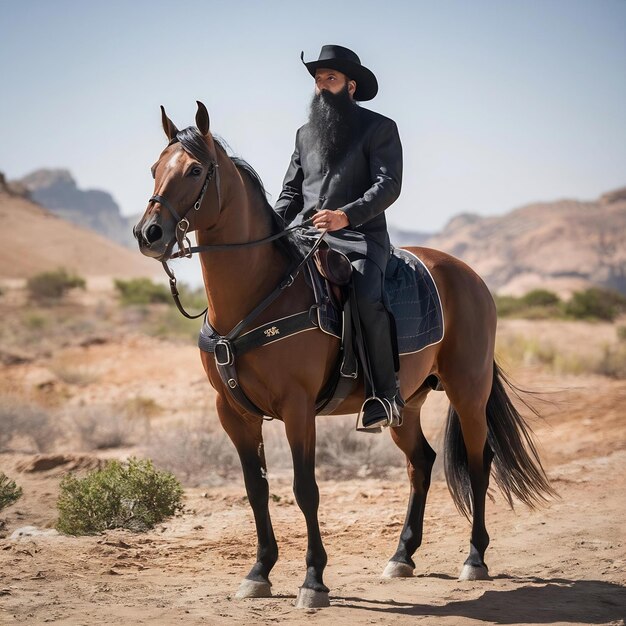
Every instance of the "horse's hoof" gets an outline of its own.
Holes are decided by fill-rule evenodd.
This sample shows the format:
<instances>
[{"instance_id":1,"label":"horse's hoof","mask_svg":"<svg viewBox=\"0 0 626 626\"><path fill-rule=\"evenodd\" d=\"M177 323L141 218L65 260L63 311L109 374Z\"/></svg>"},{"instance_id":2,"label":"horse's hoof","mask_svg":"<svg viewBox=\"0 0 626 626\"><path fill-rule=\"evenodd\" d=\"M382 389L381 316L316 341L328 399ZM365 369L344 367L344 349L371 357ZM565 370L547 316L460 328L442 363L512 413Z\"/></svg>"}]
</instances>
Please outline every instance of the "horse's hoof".
<instances>
[{"instance_id":1,"label":"horse's hoof","mask_svg":"<svg viewBox=\"0 0 626 626\"><path fill-rule=\"evenodd\" d=\"M295 605L296 608L302 608L306 609L330 607L329 595L328 592L314 590L309 588L301 587L299 590Z\"/></svg>"},{"instance_id":2,"label":"horse's hoof","mask_svg":"<svg viewBox=\"0 0 626 626\"><path fill-rule=\"evenodd\" d=\"M395 561L389 561L386 566L382 574L382 578L398 578L411 577L413 576L414 568L407 564Z\"/></svg>"},{"instance_id":3,"label":"horse's hoof","mask_svg":"<svg viewBox=\"0 0 626 626\"><path fill-rule=\"evenodd\" d=\"M271 583L268 581L258 581L247 579L243 579L235 596L238 599L272 597L271 588Z\"/></svg>"},{"instance_id":4,"label":"horse's hoof","mask_svg":"<svg viewBox=\"0 0 626 626\"><path fill-rule=\"evenodd\" d=\"M459 581L487 580L491 580L490 579L487 568L483 566L478 566L469 564L465 564L462 569L459 577Z\"/></svg>"}]
</instances>

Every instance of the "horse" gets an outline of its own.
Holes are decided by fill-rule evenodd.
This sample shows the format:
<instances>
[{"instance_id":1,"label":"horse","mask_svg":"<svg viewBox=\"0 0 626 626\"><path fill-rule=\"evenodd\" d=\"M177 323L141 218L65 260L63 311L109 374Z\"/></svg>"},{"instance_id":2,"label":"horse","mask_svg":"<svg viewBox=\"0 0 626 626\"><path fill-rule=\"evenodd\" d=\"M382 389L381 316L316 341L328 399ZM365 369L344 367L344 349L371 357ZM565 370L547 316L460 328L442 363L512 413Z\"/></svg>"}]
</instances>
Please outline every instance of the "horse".
<instances>
[{"instance_id":1,"label":"horse","mask_svg":"<svg viewBox=\"0 0 626 626\"><path fill-rule=\"evenodd\" d=\"M448 486L457 509L471 521L469 553L461 569L460 580L481 580L490 578L484 556L490 540L485 523L485 500L492 469L496 483L511 506L514 498L533 508L554 494L534 445L530 429L506 392L507 379L494 359L497 315L492 295L483 281L470 267L447 253L424 247L408 247L428 268L438 288L446 322L444 337L439 343L400 358L399 380L402 397L406 399L402 425L388 429L393 440L405 456L411 489L405 521L397 545L382 574L384 578L411 577L416 566L413 557L421 543L426 500L436 453L423 435L419 412L435 380L450 400L444 440L445 469ZM152 168L155 192L134 231L141 253L161 261L169 260L176 243L188 252L187 230L196 232L208 306L206 319L220 335L226 335L283 281L291 263L274 211L268 202L262 182L251 166L241 159L229 156L221 141L212 135L207 107L198 101L194 125L179 131L161 106L162 127L169 141ZM327 560L318 522L319 492L315 477L316 399L335 367L341 345L337 338L313 328L250 351L238 358L239 385L249 399L266 415L282 420L293 460L293 491L307 527L306 574L295 605L302 608L329 606L329 590L322 579ZM269 494L262 431L263 418L240 406L219 374L214 356L201 351L203 368L216 393L216 409L222 426L236 448L241 463L247 496L254 516L257 538L256 562L239 586L236 597L271 597L270 573L279 555L268 506ZM313 293L300 272L258 317L258 324L267 323L313 306ZM356 414L365 396L361 382L332 414Z\"/></svg>"}]
</instances>

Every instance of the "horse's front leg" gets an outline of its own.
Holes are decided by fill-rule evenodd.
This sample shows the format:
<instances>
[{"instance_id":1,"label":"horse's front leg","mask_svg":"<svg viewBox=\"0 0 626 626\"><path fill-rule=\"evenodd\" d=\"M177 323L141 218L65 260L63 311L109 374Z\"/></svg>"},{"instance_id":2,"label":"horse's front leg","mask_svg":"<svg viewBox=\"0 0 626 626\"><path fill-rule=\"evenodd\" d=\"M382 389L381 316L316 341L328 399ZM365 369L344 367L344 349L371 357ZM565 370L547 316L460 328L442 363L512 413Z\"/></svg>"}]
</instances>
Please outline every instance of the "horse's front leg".
<instances>
[{"instance_id":1,"label":"horse's front leg","mask_svg":"<svg viewBox=\"0 0 626 626\"><path fill-rule=\"evenodd\" d=\"M298 593L296 608L317 608L329 606L329 589L323 584L323 573L328 559L322 542L318 520L319 492L315 477L315 443L316 439L314 406L312 401L303 398L303 402L294 402L291 408L285 407L284 420L286 433L292 454L294 474L293 488L296 500L305 517L308 537L306 559L307 570L304 582Z\"/></svg>"},{"instance_id":2,"label":"horse's front leg","mask_svg":"<svg viewBox=\"0 0 626 626\"><path fill-rule=\"evenodd\" d=\"M236 598L271 597L271 586L269 575L278 558L278 549L269 513L269 488L266 476L266 465L263 444L261 418L252 420L244 418L218 395L217 404L218 414L223 427L235 445L241 462L247 495L253 511L258 541L256 562L240 586L236 594Z\"/></svg>"}]
</instances>

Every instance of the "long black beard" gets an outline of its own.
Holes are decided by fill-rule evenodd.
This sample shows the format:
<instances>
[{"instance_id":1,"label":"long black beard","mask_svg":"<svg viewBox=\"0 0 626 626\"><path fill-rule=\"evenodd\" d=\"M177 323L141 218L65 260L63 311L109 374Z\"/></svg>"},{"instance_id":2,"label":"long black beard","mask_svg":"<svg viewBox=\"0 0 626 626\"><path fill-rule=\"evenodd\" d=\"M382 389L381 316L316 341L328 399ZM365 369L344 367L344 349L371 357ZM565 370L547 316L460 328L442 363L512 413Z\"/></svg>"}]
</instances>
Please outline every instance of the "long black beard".
<instances>
[{"instance_id":1,"label":"long black beard","mask_svg":"<svg viewBox=\"0 0 626 626\"><path fill-rule=\"evenodd\" d=\"M323 164L331 165L337 162L345 153L350 143L356 119L356 105L349 94L347 82L343 90L335 94L327 90L323 90L313 96L310 107L309 122L317 142L317 149Z\"/></svg>"}]
</instances>

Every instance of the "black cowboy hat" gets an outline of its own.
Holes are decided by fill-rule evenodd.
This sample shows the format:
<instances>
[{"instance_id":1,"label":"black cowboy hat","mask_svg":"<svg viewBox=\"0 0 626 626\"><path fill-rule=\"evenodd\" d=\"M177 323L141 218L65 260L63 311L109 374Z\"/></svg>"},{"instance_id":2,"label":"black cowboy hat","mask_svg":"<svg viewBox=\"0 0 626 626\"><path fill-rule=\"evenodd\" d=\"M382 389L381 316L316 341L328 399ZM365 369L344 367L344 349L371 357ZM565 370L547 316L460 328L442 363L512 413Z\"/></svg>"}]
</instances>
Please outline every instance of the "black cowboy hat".
<instances>
[{"instance_id":1,"label":"black cowboy hat","mask_svg":"<svg viewBox=\"0 0 626 626\"><path fill-rule=\"evenodd\" d=\"M378 91L378 85L376 77L369 69L362 65L358 56L352 51L344 47L337 45L324 45L321 50L317 61L304 62L304 52L301 52L301 59L311 75L315 78L315 73L317 69L322 68L334 69L341 72L356 82L356 90L354 94L354 99L360 101L365 101L373 99L376 95Z\"/></svg>"}]
</instances>

